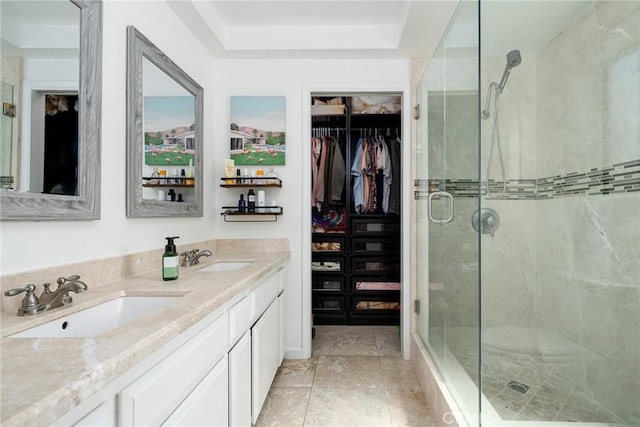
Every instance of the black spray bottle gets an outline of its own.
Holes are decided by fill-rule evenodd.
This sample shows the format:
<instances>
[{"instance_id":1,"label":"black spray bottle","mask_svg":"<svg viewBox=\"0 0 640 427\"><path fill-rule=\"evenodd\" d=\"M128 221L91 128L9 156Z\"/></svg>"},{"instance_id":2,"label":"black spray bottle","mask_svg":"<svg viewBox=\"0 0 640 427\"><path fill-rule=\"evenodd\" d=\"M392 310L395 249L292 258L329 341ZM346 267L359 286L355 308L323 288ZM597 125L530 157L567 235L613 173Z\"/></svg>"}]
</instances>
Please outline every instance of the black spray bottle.
<instances>
[{"instance_id":1,"label":"black spray bottle","mask_svg":"<svg viewBox=\"0 0 640 427\"><path fill-rule=\"evenodd\" d=\"M166 237L167 241L167 245L165 247L165 252L162 259L162 270L163 280L167 281L170 280L174 280L178 278L178 269L179 257L174 243L174 239L180 238L176 236L177 237Z\"/></svg>"}]
</instances>

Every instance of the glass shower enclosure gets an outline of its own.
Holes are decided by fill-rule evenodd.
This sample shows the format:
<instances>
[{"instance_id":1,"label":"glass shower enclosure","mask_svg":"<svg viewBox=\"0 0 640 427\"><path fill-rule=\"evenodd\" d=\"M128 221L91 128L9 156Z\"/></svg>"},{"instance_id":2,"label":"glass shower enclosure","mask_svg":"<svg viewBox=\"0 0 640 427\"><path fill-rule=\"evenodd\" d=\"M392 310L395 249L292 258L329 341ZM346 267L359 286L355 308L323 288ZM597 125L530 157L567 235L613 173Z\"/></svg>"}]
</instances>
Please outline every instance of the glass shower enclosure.
<instances>
[{"instance_id":1,"label":"glass shower enclosure","mask_svg":"<svg viewBox=\"0 0 640 427\"><path fill-rule=\"evenodd\" d=\"M516 425L520 422L569 422L640 425L640 1L461 1L416 91L422 112L417 124L415 194L418 298L424 308L417 317L417 331L469 425Z\"/></svg>"}]
</instances>

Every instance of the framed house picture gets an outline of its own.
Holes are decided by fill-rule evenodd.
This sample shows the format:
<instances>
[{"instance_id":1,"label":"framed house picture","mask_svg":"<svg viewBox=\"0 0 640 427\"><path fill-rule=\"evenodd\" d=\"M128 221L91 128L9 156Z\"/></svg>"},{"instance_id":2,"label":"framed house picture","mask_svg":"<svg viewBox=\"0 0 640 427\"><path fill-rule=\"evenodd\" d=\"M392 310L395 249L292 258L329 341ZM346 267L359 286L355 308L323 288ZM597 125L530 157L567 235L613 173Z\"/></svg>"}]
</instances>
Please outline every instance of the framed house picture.
<instances>
[{"instance_id":1,"label":"framed house picture","mask_svg":"<svg viewBox=\"0 0 640 427\"><path fill-rule=\"evenodd\" d=\"M234 160L235 165L285 165L286 151L286 98L282 96L232 96L230 101L231 111L230 138L230 158Z\"/></svg>"}]
</instances>

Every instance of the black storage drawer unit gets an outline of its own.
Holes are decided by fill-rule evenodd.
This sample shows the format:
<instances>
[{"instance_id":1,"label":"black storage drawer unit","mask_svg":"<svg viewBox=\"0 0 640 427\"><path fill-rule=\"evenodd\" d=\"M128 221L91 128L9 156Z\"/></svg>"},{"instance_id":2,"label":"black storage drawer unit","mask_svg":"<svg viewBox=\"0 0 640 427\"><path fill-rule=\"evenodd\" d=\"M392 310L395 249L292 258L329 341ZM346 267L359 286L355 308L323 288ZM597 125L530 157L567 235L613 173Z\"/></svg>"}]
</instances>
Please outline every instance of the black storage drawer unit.
<instances>
[{"instance_id":1,"label":"black storage drawer unit","mask_svg":"<svg viewBox=\"0 0 640 427\"><path fill-rule=\"evenodd\" d=\"M326 235L314 235L312 241L312 254L340 255L344 255L346 251L345 248L345 240L343 236L335 234L328 234Z\"/></svg>"},{"instance_id":2,"label":"black storage drawer unit","mask_svg":"<svg viewBox=\"0 0 640 427\"><path fill-rule=\"evenodd\" d=\"M351 240L351 251L353 255L362 255L375 256L391 254L394 255L400 253L399 242L398 238L376 237L356 237Z\"/></svg>"},{"instance_id":3,"label":"black storage drawer unit","mask_svg":"<svg viewBox=\"0 0 640 427\"><path fill-rule=\"evenodd\" d=\"M368 216L358 216L352 218L351 225L351 234L356 237L361 236L365 237L376 236L384 236L399 239L400 233L400 229L399 218L395 217L388 218L384 218Z\"/></svg>"},{"instance_id":4,"label":"black storage drawer unit","mask_svg":"<svg viewBox=\"0 0 640 427\"><path fill-rule=\"evenodd\" d=\"M339 313L344 312L345 308L345 297L343 296L326 295L319 293L314 293L313 298L313 310L325 313Z\"/></svg>"},{"instance_id":5,"label":"black storage drawer unit","mask_svg":"<svg viewBox=\"0 0 640 427\"><path fill-rule=\"evenodd\" d=\"M321 256L314 254L312 257L312 273L343 273L345 266L344 257L326 256Z\"/></svg>"},{"instance_id":6,"label":"black storage drawer unit","mask_svg":"<svg viewBox=\"0 0 640 427\"><path fill-rule=\"evenodd\" d=\"M399 272L399 259L396 257L352 257L351 273L354 274L397 275Z\"/></svg>"},{"instance_id":7,"label":"black storage drawer unit","mask_svg":"<svg viewBox=\"0 0 640 427\"><path fill-rule=\"evenodd\" d=\"M315 292L345 292L344 281L344 277L336 276L314 275L312 282L312 290Z\"/></svg>"}]
</instances>

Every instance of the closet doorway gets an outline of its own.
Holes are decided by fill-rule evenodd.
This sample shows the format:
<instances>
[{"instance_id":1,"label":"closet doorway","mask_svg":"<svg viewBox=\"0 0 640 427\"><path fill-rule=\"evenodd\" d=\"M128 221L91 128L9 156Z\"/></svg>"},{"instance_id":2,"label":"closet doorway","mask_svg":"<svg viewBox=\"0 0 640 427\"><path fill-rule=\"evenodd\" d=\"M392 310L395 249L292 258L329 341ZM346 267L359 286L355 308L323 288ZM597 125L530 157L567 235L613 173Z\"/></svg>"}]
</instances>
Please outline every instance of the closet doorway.
<instances>
[{"instance_id":1,"label":"closet doorway","mask_svg":"<svg viewBox=\"0 0 640 427\"><path fill-rule=\"evenodd\" d=\"M402 264L403 151L402 147L403 127L403 92L310 92L309 116L311 169L310 216L310 289L312 322L321 331L325 330L319 325L339 325L352 326L373 325L396 329L399 338L403 305ZM408 357L408 348L403 353Z\"/></svg>"}]
</instances>

